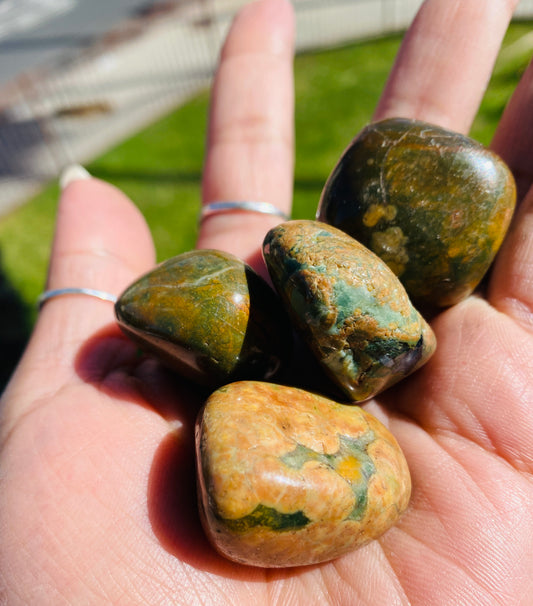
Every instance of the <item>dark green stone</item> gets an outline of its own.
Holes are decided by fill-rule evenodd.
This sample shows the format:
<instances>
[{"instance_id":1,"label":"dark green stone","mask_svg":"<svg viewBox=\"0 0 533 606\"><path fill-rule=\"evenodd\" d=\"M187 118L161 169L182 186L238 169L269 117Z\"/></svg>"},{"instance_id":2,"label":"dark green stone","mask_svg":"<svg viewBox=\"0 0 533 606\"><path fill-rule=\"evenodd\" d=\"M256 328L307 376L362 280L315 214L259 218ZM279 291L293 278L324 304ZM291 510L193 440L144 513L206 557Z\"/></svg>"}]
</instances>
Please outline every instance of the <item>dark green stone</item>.
<instances>
[{"instance_id":1,"label":"dark green stone","mask_svg":"<svg viewBox=\"0 0 533 606\"><path fill-rule=\"evenodd\" d=\"M169 259L139 279L122 294L115 306L116 316L121 329L146 351L151 353L189 379L211 388L239 379L265 379L275 375L289 355L291 347L291 329L286 314L272 289L248 266L231 254L213 250L197 250Z\"/></svg>"},{"instance_id":2,"label":"dark green stone","mask_svg":"<svg viewBox=\"0 0 533 606\"><path fill-rule=\"evenodd\" d=\"M506 164L492 152L468 137L422 122L397 118L374 123L364 128L343 154L328 180L322 194L316 218L343 230L380 256L399 277L415 305L426 307L453 305L469 295L483 278L502 242L512 216L516 197L514 180Z\"/></svg>"},{"instance_id":3,"label":"dark green stone","mask_svg":"<svg viewBox=\"0 0 533 606\"><path fill-rule=\"evenodd\" d=\"M285 304L293 323L327 373L351 400L361 400L370 398L403 378L425 363L435 350L435 338L430 327L412 305L401 283L382 260L358 242L343 232L323 223L312 221L289 221L271 229L264 240L263 253L273 283Z\"/></svg>"},{"instance_id":4,"label":"dark green stone","mask_svg":"<svg viewBox=\"0 0 533 606\"><path fill-rule=\"evenodd\" d=\"M228 519L220 518L220 521L232 531L238 533L245 533L256 527L262 526L279 532L294 530L302 528L311 521L300 511L292 513L282 513L273 508L259 504L252 513L237 519Z\"/></svg>"}]
</instances>

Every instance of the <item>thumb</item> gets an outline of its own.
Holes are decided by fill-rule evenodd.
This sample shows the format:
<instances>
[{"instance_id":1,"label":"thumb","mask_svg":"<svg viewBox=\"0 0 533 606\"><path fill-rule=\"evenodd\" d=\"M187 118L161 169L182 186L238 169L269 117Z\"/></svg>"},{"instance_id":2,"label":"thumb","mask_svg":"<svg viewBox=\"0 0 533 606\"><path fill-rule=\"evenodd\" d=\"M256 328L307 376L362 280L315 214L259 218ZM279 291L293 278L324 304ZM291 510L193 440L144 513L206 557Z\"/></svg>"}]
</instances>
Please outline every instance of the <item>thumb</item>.
<instances>
[{"instance_id":1,"label":"thumb","mask_svg":"<svg viewBox=\"0 0 533 606\"><path fill-rule=\"evenodd\" d=\"M147 226L141 214L125 195L112 186L93 178L78 167L67 171L60 200L46 288L50 290L79 287L104 291L117 296L140 274L153 266L155 257L153 243ZM49 393L76 378L74 363L81 346L97 332L114 321L113 303L88 296L75 294L50 298L44 303L28 347L8 389L13 390L19 383L24 388L45 389ZM28 371L32 373L31 381L27 375Z\"/></svg>"}]
</instances>

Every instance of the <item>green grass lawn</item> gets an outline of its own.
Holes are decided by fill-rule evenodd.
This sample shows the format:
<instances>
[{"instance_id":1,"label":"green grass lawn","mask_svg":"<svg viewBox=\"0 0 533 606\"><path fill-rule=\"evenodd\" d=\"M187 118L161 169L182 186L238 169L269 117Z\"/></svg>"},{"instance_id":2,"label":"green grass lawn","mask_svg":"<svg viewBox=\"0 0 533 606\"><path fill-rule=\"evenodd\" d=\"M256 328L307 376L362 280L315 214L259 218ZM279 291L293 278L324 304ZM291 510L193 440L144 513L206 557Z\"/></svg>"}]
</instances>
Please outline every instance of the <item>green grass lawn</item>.
<instances>
[{"instance_id":1,"label":"green grass lawn","mask_svg":"<svg viewBox=\"0 0 533 606\"><path fill-rule=\"evenodd\" d=\"M340 154L351 139L370 119L399 46L402 36L396 35L327 51L299 55L295 61L296 97L296 155L293 217L298 218L313 218L323 184ZM144 214L152 230L160 261L192 248L196 239L208 99L208 94L204 93L169 115L108 152L86 167L91 173L116 185L128 194ZM24 343L35 316L34 302L44 284L58 196L58 186L54 183L21 208L0 221L0 304L4 312L0 321L0 390ZM471 134L485 144L489 143L501 113L529 59L532 48L528 35L532 23L516 22L510 28L493 76Z\"/></svg>"}]
</instances>

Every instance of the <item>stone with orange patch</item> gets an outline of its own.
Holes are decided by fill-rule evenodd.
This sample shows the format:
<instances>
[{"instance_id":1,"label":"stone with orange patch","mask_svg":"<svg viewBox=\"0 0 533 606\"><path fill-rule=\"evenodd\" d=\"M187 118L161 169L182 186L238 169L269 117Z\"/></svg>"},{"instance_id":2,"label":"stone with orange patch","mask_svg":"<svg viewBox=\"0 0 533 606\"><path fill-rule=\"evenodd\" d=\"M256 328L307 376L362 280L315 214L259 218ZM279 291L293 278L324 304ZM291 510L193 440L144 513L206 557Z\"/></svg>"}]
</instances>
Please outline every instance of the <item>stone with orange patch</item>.
<instances>
[{"instance_id":1,"label":"stone with orange patch","mask_svg":"<svg viewBox=\"0 0 533 606\"><path fill-rule=\"evenodd\" d=\"M281 567L313 564L333 559L362 546L381 535L397 521L408 505L411 489L410 476L405 459L395 439L379 421L359 407L344 405L300 389L260 382L244 381L222 387L210 396L197 422L196 439L199 499L202 521L208 537L217 550L230 559L244 564L266 567Z\"/></svg>"},{"instance_id":2,"label":"stone with orange patch","mask_svg":"<svg viewBox=\"0 0 533 606\"><path fill-rule=\"evenodd\" d=\"M434 352L436 345L435 337L430 327L411 303L400 281L381 259L365 247L343 232L323 223L312 221L289 221L271 229L264 240L263 253L271 278L283 301L294 326L304 338L328 375L350 400L359 401L367 399L392 385L423 365Z\"/></svg>"}]
</instances>

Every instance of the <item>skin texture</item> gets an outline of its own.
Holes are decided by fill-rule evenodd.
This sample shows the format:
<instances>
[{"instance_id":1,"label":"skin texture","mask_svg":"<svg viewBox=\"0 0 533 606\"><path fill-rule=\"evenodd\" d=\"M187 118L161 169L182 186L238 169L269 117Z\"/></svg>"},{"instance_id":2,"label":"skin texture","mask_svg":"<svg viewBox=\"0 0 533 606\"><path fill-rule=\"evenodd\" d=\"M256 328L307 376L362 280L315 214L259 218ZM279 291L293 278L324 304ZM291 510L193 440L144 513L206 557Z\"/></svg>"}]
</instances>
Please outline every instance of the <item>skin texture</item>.
<instances>
[{"instance_id":1,"label":"skin texture","mask_svg":"<svg viewBox=\"0 0 533 606\"><path fill-rule=\"evenodd\" d=\"M112 305L87 297L59 297L45 304L27 351L2 399L0 478L0 596L11 605L132 604L376 605L530 605L533 588L533 479L533 198L531 194L533 70L529 68L505 112L492 147L509 163L519 182L519 206L483 295L471 297L436 317L432 323L439 349L424 368L364 407L386 423L405 453L414 485L410 506L398 525L374 542L331 563L299 569L268 571L233 564L212 552L201 530L195 503L193 425L200 403L191 388L167 376L155 362L141 358L114 325ZM204 181L204 199L265 199L289 211L292 174L291 76L292 14L286 0L262 0L247 7L235 23L222 56L215 85ZM428 0L407 36L376 113L376 120L401 114L466 133L474 116L515 2L500 0ZM71 182L62 195L47 287L84 286L119 292L154 265L153 245L143 219L123 194L97 180ZM261 240L277 219L246 214L210 217L203 226L199 244L204 248L223 248L252 262L258 270Z\"/></svg>"}]
</instances>

